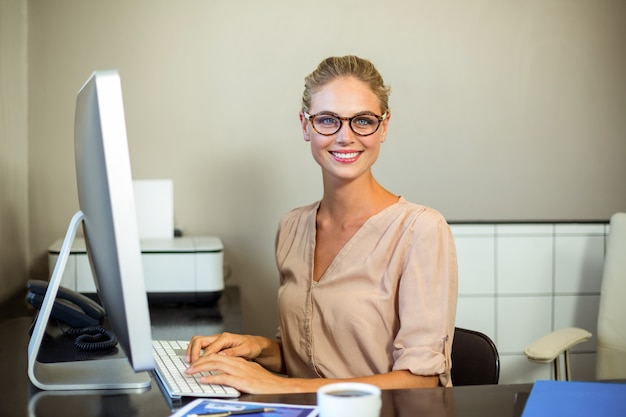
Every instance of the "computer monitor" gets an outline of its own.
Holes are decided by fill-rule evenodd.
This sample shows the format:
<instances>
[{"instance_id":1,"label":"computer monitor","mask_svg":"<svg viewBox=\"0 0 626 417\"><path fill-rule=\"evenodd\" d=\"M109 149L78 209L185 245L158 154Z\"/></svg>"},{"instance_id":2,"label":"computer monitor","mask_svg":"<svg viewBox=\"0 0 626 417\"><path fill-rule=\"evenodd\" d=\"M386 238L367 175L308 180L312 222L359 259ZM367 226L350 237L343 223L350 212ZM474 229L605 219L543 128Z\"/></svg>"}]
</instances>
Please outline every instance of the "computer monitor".
<instances>
[{"instance_id":1,"label":"computer monitor","mask_svg":"<svg viewBox=\"0 0 626 417\"><path fill-rule=\"evenodd\" d=\"M154 369L150 317L144 279L127 140L120 78L117 71L95 71L78 92L75 117L75 156L79 210L71 220L30 339L28 350L28 375L34 385L43 390L78 390L143 388L150 385L150 370ZM52 308L77 230L82 224L87 252L99 298L107 314L108 322L125 355L115 357L67 362L44 363L37 360Z\"/></svg>"}]
</instances>

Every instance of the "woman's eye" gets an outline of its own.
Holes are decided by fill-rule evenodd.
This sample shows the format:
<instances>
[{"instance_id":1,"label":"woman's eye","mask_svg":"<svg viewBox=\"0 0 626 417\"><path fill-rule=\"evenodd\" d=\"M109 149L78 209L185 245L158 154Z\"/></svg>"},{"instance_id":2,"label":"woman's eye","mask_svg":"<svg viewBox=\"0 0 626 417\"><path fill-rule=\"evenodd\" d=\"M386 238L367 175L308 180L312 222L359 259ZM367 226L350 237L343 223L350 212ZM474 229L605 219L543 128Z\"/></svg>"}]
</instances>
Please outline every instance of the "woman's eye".
<instances>
[{"instance_id":1,"label":"woman's eye","mask_svg":"<svg viewBox=\"0 0 626 417\"><path fill-rule=\"evenodd\" d=\"M320 125L334 125L337 123L337 119L333 117L327 116L320 116L316 119L316 123Z\"/></svg>"},{"instance_id":2,"label":"woman's eye","mask_svg":"<svg viewBox=\"0 0 626 417\"><path fill-rule=\"evenodd\" d=\"M357 126L367 126L375 124L377 120L371 117L359 117L355 119L353 123Z\"/></svg>"}]
</instances>

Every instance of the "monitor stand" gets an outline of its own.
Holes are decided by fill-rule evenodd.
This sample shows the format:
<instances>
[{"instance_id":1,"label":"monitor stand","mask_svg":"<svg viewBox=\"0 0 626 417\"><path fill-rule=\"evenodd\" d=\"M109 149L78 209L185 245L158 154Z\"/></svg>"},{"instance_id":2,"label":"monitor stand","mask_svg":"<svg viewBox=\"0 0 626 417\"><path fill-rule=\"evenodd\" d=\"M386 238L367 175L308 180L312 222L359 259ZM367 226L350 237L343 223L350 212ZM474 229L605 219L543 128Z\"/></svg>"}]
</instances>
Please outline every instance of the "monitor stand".
<instances>
[{"instance_id":1,"label":"monitor stand","mask_svg":"<svg viewBox=\"0 0 626 417\"><path fill-rule=\"evenodd\" d=\"M45 390L92 390L115 389L139 389L149 387L151 383L151 378L148 372L135 373L131 367L126 357L107 358L66 362L43 363L37 360L48 322L67 262L75 236L84 218L82 211L78 211L71 220L56 263L39 313L36 318L35 325L28 345L28 374L31 381L36 387Z\"/></svg>"}]
</instances>

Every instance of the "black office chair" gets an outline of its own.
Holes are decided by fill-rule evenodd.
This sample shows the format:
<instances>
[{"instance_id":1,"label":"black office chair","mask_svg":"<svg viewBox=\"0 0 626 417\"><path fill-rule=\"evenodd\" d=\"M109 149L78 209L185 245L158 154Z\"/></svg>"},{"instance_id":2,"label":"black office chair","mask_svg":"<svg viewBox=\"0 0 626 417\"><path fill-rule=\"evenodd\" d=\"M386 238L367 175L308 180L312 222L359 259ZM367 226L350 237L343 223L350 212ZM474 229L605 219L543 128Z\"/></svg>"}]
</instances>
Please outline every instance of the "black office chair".
<instances>
[{"instance_id":1,"label":"black office chair","mask_svg":"<svg viewBox=\"0 0 626 417\"><path fill-rule=\"evenodd\" d=\"M454 336L451 355L452 361L451 378L454 386L474 385L497 384L499 380L500 366L499 354L495 345L489 337L482 333L461 328L455 328Z\"/></svg>"}]
</instances>

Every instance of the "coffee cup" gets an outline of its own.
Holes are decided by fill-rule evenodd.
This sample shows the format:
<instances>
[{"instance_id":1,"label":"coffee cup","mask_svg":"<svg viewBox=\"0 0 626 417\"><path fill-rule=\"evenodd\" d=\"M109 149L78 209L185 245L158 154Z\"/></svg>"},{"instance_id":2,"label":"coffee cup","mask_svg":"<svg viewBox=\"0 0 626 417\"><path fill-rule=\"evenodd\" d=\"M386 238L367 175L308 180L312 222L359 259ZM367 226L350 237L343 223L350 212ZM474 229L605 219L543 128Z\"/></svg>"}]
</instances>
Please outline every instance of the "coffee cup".
<instances>
[{"instance_id":1,"label":"coffee cup","mask_svg":"<svg viewBox=\"0 0 626 417\"><path fill-rule=\"evenodd\" d=\"M351 382L343 382L341 383L333 383L325 385L319 388L317 392L317 404L320 417L344 417L348 416L371 417L379 417L382 403L381 400L381 390L376 386L370 384Z\"/></svg>"}]
</instances>

